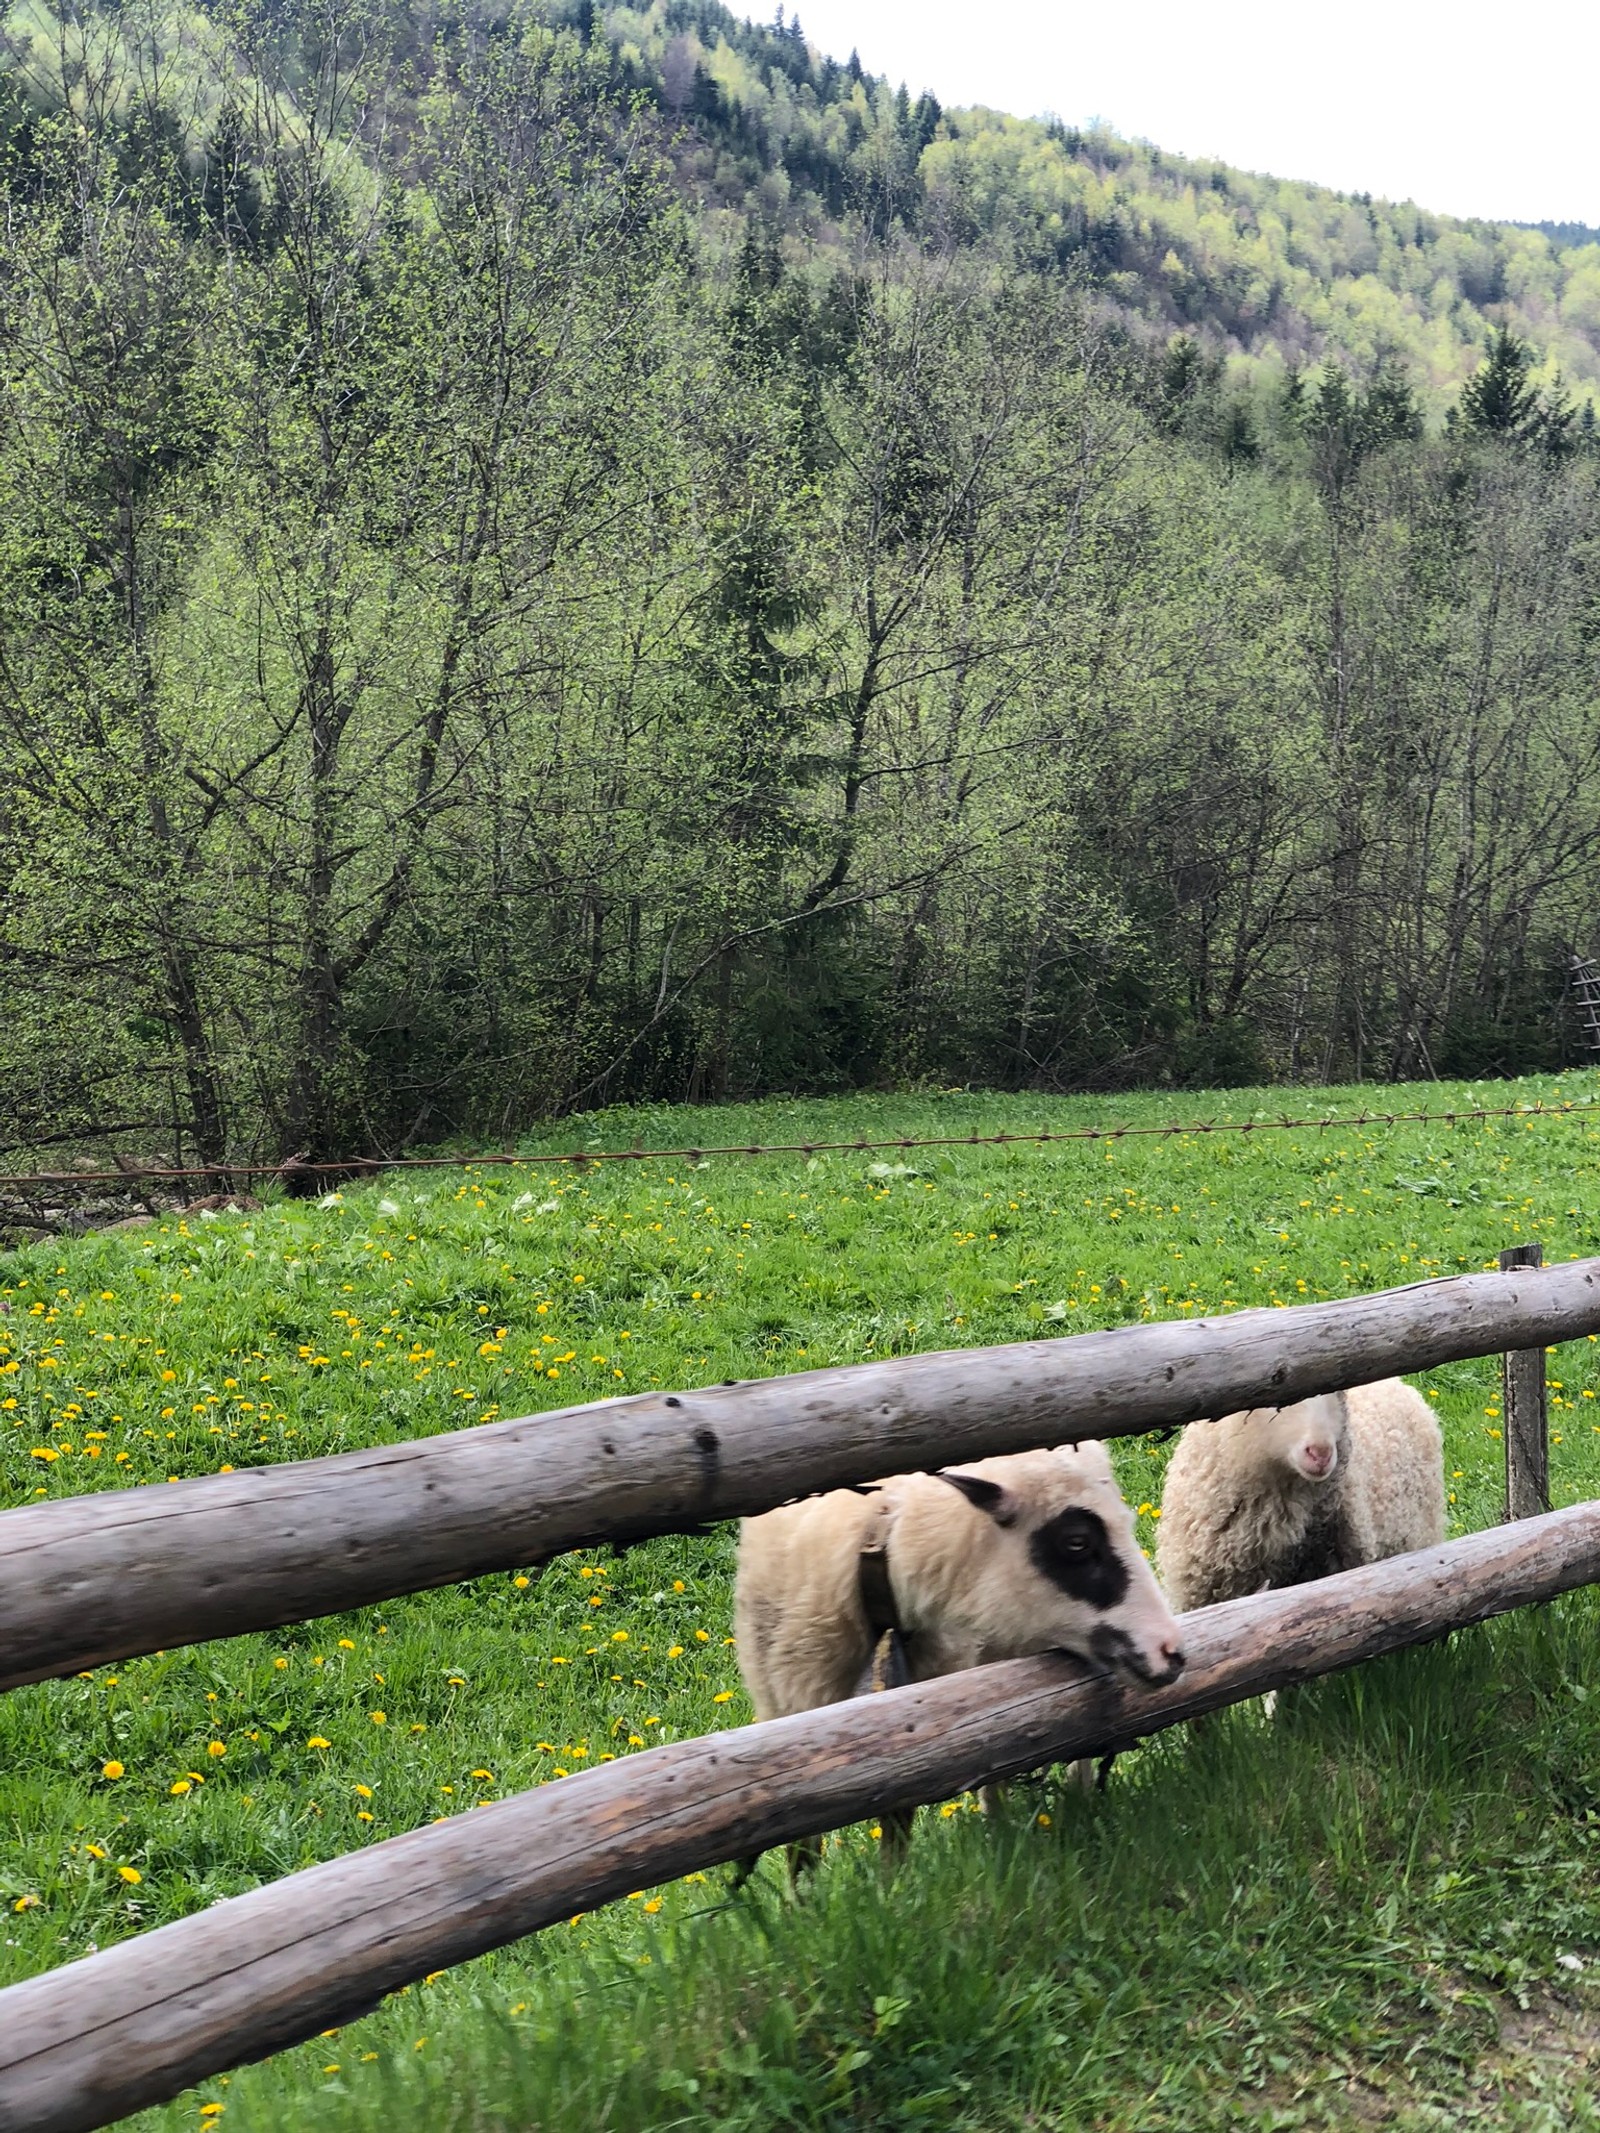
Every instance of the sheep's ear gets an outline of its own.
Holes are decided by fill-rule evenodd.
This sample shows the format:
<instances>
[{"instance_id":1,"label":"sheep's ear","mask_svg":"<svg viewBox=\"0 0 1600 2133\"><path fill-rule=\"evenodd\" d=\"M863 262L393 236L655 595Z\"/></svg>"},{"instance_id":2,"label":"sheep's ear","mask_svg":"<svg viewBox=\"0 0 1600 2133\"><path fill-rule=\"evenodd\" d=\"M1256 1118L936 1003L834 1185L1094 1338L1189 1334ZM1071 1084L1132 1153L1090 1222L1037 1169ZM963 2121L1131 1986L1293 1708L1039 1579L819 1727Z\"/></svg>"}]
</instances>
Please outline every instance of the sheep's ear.
<instances>
[{"instance_id":1,"label":"sheep's ear","mask_svg":"<svg viewBox=\"0 0 1600 2133\"><path fill-rule=\"evenodd\" d=\"M993 1481L983 1477L946 1470L936 1470L934 1477L947 1483L964 1495L973 1506L993 1518L997 1525L1007 1528L1014 1523L1018 1514L1018 1509L1011 1492Z\"/></svg>"}]
</instances>

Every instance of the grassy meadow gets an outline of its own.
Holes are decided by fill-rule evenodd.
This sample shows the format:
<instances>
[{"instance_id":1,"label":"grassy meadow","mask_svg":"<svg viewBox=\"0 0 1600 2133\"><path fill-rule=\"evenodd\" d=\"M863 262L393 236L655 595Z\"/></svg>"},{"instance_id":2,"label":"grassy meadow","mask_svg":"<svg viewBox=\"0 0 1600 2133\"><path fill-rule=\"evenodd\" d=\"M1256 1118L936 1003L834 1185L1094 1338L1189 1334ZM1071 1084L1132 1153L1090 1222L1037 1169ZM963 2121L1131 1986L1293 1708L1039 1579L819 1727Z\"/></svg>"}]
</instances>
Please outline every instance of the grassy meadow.
<instances>
[{"instance_id":1,"label":"grassy meadow","mask_svg":"<svg viewBox=\"0 0 1600 2133\"><path fill-rule=\"evenodd\" d=\"M199 2089L138 2127L453 2133L764 2127L1600 2127L1587 2070L1600 2025L1600 1696L1591 1695L1600 1604L1586 1593L1286 1697L1270 1724L1255 1705L1146 1745L1095 1799L1041 1778L989 1822L958 1801L922 1814L909 1862L886 1888L869 1828L840 1834L804 1897L792 1900L775 1860L736 1898L723 1871L691 1876L399 1993L363 2022ZM1600 1251L1600 1112L1462 1124L646 1163L410 1172L326 1199L33 1246L0 1260L0 1485L5 1505L305 1457L620 1393L1333 1295L1485 1266L1501 1245L1538 1238L1552 1260ZM573 1555L331 1620L156 1656L0 1697L0 1983L31 1974L296 1868L577 1769L747 1718L729 1638L732 1532ZM947 1094L591 1116L548 1147L918 1135L1362 1108L1431 1109L1600 1097L1592 1075L1502 1085L1055 1100ZM1453 1531L1498 1518L1502 1458L1496 1364L1486 1359L1419 1378L1444 1421ZM1550 1354L1554 1500L1600 1495L1600 1342ZM1116 1454L1149 1546L1167 1447L1131 1439Z\"/></svg>"}]
</instances>

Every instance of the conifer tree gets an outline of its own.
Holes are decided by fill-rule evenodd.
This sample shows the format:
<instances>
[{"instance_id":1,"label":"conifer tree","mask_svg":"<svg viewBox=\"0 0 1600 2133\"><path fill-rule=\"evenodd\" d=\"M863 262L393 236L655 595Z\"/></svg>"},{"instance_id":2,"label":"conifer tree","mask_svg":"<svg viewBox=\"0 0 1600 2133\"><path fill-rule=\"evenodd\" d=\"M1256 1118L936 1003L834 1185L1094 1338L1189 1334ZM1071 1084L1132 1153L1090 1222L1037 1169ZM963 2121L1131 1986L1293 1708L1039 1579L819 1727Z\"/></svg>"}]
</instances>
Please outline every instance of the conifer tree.
<instances>
[{"instance_id":1,"label":"conifer tree","mask_svg":"<svg viewBox=\"0 0 1600 2133\"><path fill-rule=\"evenodd\" d=\"M1533 352L1503 322L1488 347L1486 359L1473 378L1463 386L1459 399L1459 419L1470 432L1515 439L1526 436L1538 410L1539 394L1528 378Z\"/></svg>"}]
</instances>

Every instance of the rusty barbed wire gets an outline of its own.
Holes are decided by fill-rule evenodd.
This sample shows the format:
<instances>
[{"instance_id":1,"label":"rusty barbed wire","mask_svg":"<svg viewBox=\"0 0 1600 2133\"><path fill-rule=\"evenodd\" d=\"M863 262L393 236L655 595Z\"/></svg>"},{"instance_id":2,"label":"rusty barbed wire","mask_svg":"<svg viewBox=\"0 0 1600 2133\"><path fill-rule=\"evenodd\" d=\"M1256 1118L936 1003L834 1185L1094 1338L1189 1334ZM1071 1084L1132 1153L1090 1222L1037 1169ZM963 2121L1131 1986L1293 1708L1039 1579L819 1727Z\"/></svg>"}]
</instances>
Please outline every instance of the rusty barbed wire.
<instances>
[{"instance_id":1,"label":"rusty barbed wire","mask_svg":"<svg viewBox=\"0 0 1600 2133\"><path fill-rule=\"evenodd\" d=\"M118 1184L130 1189L173 1181L277 1179L286 1182L314 1177L355 1181L407 1169L535 1168L551 1164L578 1165L671 1160L698 1163L714 1157L815 1156L962 1147L1033 1146L1079 1142L1111 1142L1141 1137L1174 1138L1281 1130L1358 1130L1414 1123L1453 1126L1504 1118L1555 1119L1600 1109L1600 1097L1494 1107L1458 1107L1444 1112L1375 1110L1331 1116L1196 1120L1025 1131L776 1143L729 1143L667 1148L581 1149L543 1153L487 1152L457 1155L326 1159L292 1158L268 1164L226 1162L194 1167L133 1167L91 1172L0 1173L0 1188Z\"/></svg>"}]
</instances>

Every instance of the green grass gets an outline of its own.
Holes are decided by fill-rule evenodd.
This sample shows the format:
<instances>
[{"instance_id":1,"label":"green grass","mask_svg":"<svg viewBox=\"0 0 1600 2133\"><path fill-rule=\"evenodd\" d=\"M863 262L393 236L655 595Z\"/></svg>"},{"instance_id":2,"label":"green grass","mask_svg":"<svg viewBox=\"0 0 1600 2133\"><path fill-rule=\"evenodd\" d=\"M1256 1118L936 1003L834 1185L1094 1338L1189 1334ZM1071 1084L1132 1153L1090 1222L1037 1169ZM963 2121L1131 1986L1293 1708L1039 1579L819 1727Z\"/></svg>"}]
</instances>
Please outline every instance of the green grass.
<instances>
[{"instance_id":1,"label":"green grass","mask_svg":"<svg viewBox=\"0 0 1600 2133\"><path fill-rule=\"evenodd\" d=\"M1590 1697L1597 1603L1583 1595L1303 1692L1269 1725L1254 1706L1125 1758L1104 1798L1021 1788L997 1824L965 1810L923 1814L909 1864L886 1890L868 1831L844 1832L798 1904L772 1865L732 1904L721 1872L654 1891L396 1996L369 2019L138 2121L190 2129L209 2100L234 2128L422 2129L839 2126L1588 2125L1589 1964L1600 1965L1600 1731ZM1540 1237L1549 1259L1596 1251L1600 1115L1565 1119L681 1164L404 1174L334 1201L28 1248L3 1262L0 1476L8 1503L306 1456L614 1393L1355 1291L1486 1264L1502 1244ZM732 1534L584 1554L292 1630L155 1656L0 1698L0 1980L27 1975L286 1871L568 1771L747 1717L728 1641ZM1279 1112L1282 1094L1202 1099L878 1098L587 1119L549 1145L900 1135ZM1501 1462L1496 1367L1485 1360L1419 1378L1444 1418L1455 1530L1498 1517ZM1551 1356L1555 1500L1600 1494L1600 1349L1583 1341ZM1485 1086L1319 1093L1318 1107L1435 1108L1596 1093L1590 1076ZM1157 1505L1165 1447L1131 1441L1116 1452L1132 1502Z\"/></svg>"}]
</instances>

